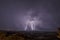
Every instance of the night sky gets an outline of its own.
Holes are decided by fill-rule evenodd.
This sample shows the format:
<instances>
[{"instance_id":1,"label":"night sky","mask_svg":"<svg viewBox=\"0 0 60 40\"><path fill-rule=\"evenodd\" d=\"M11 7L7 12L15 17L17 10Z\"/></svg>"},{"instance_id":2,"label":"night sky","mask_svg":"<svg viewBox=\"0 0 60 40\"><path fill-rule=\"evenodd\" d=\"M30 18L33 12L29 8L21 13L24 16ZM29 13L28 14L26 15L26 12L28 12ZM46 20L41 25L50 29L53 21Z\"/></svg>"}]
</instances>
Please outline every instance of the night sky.
<instances>
[{"instance_id":1,"label":"night sky","mask_svg":"<svg viewBox=\"0 0 60 40\"><path fill-rule=\"evenodd\" d=\"M24 23L24 22L26 18L24 20L24 17L31 15L33 17L38 17L40 21L41 20L44 22L40 25L44 25L42 26L38 25L36 28L36 30L41 31L56 31L58 27L59 29L60 25L60 0L0 0L0 30L4 30L15 31L19 31L24 30L24 26L25 28Z\"/></svg>"}]
</instances>

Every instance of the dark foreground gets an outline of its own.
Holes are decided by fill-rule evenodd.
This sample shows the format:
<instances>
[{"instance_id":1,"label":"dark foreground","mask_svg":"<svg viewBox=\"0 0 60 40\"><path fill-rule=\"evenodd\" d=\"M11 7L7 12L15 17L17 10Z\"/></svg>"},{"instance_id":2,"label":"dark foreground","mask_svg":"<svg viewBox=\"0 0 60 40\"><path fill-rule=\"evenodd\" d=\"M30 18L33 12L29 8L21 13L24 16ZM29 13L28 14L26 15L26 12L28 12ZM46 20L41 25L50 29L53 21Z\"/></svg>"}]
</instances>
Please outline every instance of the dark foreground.
<instances>
[{"instance_id":1,"label":"dark foreground","mask_svg":"<svg viewBox=\"0 0 60 40\"><path fill-rule=\"evenodd\" d=\"M15 32L17 31L13 32L15 31L0 31L0 40L58 40L57 37L57 33L55 32L45 32L33 31L28 32L24 31Z\"/></svg>"}]
</instances>

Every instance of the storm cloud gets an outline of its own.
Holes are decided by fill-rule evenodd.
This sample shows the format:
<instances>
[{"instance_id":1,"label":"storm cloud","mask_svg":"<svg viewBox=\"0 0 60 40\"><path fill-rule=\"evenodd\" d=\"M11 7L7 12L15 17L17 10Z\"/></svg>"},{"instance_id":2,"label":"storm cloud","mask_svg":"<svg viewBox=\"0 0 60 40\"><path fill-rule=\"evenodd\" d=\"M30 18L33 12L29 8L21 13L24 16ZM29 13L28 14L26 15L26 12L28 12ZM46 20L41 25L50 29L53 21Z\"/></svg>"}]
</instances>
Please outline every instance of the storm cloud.
<instances>
[{"instance_id":1,"label":"storm cloud","mask_svg":"<svg viewBox=\"0 0 60 40\"><path fill-rule=\"evenodd\" d=\"M31 16L32 18L35 17L40 19L38 20L42 20L43 23L41 25L43 26L38 25L36 28L36 30L41 31L56 31L57 29L60 25L60 4L59 0L0 0L0 30L5 30L18 31L24 30L24 26L23 25L27 16Z\"/></svg>"}]
</instances>

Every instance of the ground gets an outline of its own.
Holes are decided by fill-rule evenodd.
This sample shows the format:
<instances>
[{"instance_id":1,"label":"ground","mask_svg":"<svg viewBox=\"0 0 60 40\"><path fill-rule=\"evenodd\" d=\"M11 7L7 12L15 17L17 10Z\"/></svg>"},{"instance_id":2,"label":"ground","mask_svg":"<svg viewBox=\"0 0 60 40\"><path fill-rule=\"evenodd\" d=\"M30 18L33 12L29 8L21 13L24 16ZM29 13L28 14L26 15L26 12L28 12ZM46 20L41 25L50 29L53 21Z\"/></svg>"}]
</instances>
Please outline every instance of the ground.
<instances>
[{"instance_id":1,"label":"ground","mask_svg":"<svg viewBox=\"0 0 60 40\"><path fill-rule=\"evenodd\" d=\"M16 32L10 31L6 32L8 31L4 31L2 32L1 30L0 35L0 40L58 40L56 34L56 32L44 32L32 31L28 32L24 31Z\"/></svg>"}]
</instances>

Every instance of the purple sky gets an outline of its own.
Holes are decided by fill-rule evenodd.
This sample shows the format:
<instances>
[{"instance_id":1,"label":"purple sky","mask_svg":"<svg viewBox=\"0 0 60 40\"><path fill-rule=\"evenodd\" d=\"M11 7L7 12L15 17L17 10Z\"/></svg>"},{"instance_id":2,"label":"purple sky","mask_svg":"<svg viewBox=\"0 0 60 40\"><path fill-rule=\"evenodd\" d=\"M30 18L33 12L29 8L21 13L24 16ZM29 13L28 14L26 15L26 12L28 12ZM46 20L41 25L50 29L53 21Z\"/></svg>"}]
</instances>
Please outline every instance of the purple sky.
<instances>
[{"instance_id":1,"label":"purple sky","mask_svg":"<svg viewBox=\"0 0 60 40\"><path fill-rule=\"evenodd\" d=\"M19 31L24 30L24 25L23 25L25 21L26 17L27 16L31 15L33 17L38 17L40 21L41 19L43 21L43 25L42 23L43 26L39 26L39 25L35 28L38 28L35 30L42 31L56 31L57 28L60 27L60 1L58 0L0 0L0 30L15 30ZM24 19L24 17L25 17L25 18Z\"/></svg>"}]
</instances>

